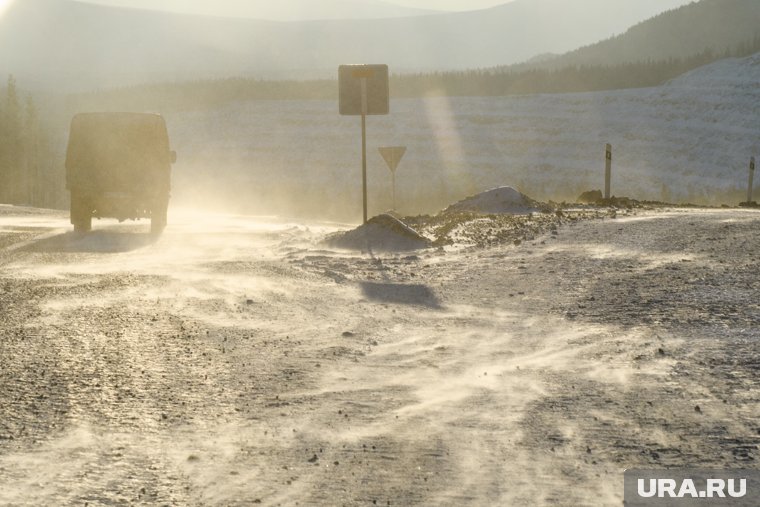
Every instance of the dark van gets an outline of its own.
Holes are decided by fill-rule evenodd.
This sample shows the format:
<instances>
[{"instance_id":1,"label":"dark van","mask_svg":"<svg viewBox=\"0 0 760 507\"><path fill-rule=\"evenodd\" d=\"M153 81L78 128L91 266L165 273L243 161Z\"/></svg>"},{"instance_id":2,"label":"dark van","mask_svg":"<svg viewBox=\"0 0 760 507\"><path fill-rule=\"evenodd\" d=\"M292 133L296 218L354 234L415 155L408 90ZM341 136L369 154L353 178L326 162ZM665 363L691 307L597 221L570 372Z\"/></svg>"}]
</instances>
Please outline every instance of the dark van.
<instances>
[{"instance_id":1,"label":"dark van","mask_svg":"<svg viewBox=\"0 0 760 507\"><path fill-rule=\"evenodd\" d=\"M71 196L70 218L76 232L86 232L91 229L92 217L100 218L107 217L120 220L146 218L151 218L151 233L161 233L166 226L170 186L171 164L176 161L176 153L171 151L165 121L160 114L110 112L106 113L79 113L72 119L66 158L66 184Z\"/></svg>"}]
</instances>

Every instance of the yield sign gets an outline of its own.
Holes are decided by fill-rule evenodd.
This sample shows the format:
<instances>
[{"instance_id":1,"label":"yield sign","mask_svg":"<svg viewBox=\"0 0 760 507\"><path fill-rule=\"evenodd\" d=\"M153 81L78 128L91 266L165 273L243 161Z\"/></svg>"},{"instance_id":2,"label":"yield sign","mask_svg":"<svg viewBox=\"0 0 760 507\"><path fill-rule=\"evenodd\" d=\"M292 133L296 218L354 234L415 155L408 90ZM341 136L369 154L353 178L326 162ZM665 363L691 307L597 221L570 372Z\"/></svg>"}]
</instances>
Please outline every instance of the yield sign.
<instances>
[{"instance_id":1,"label":"yield sign","mask_svg":"<svg viewBox=\"0 0 760 507\"><path fill-rule=\"evenodd\" d=\"M389 168L391 172L395 172L396 169L400 161L404 155L406 151L406 146L398 146L396 147L382 147L378 148L381 155L385 161Z\"/></svg>"}]
</instances>

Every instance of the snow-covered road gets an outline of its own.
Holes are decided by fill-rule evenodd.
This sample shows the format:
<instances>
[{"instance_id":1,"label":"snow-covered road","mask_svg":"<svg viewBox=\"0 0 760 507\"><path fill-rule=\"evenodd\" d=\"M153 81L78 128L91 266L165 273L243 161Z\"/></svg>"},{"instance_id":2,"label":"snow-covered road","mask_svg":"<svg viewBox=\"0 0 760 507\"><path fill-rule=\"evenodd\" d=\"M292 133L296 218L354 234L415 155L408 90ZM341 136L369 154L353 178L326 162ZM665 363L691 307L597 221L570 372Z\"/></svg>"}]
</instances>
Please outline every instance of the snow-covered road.
<instances>
[{"instance_id":1,"label":"snow-covered road","mask_svg":"<svg viewBox=\"0 0 760 507\"><path fill-rule=\"evenodd\" d=\"M621 505L624 468L679 466L755 468L760 457L760 288L756 256L760 248L760 211L679 209L638 212L621 218L573 222L518 245L375 255L328 250L317 241L341 225L296 223L273 219L175 212L164 235L153 242L146 226L97 222L91 236L73 236L65 214L0 206L0 505L575 505Z\"/></svg>"}]
</instances>

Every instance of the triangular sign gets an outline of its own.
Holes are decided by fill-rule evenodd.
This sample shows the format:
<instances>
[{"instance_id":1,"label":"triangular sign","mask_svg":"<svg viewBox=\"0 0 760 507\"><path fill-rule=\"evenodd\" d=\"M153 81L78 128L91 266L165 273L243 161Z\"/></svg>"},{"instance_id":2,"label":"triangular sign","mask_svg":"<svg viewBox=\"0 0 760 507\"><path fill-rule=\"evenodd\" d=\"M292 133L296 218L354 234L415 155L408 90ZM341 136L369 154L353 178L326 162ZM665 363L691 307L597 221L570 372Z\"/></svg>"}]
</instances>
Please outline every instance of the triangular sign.
<instances>
[{"instance_id":1,"label":"triangular sign","mask_svg":"<svg viewBox=\"0 0 760 507\"><path fill-rule=\"evenodd\" d=\"M378 148L381 155L392 172L396 172L395 171L398 165L404 155L406 151L406 146L397 146L395 147L382 147Z\"/></svg>"}]
</instances>

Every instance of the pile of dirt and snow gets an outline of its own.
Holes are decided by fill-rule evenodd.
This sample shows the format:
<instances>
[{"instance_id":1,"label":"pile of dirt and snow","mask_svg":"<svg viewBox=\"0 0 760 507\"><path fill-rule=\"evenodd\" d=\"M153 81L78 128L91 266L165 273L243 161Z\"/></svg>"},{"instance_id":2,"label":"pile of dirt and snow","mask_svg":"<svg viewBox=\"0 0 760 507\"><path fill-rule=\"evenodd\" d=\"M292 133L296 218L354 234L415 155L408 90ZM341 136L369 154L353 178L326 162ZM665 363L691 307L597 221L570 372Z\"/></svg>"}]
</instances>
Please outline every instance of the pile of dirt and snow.
<instances>
[{"instance_id":1,"label":"pile of dirt and snow","mask_svg":"<svg viewBox=\"0 0 760 507\"><path fill-rule=\"evenodd\" d=\"M397 251L414 250L430 247L432 242L398 219L388 214L382 214L372 218L366 223L353 230L336 233L328 237L324 242L330 247L359 250Z\"/></svg>"},{"instance_id":2,"label":"pile of dirt and snow","mask_svg":"<svg viewBox=\"0 0 760 507\"><path fill-rule=\"evenodd\" d=\"M460 212L466 212L484 214L527 214L540 211L542 210L542 205L524 194L513 188L508 186L501 186L469 197L454 204L445 209L443 213Z\"/></svg>"},{"instance_id":3,"label":"pile of dirt and snow","mask_svg":"<svg viewBox=\"0 0 760 507\"><path fill-rule=\"evenodd\" d=\"M405 251L433 247L487 247L509 243L519 244L525 241L532 241L543 235L556 236L558 227L565 223L615 216L618 211L606 208L592 209L569 209L537 201L508 186L501 186L467 198L451 205L436 215L407 216L400 219L387 213L375 217L356 229L335 233L327 237L324 242L328 247L364 251Z\"/></svg>"}]
</instances>

